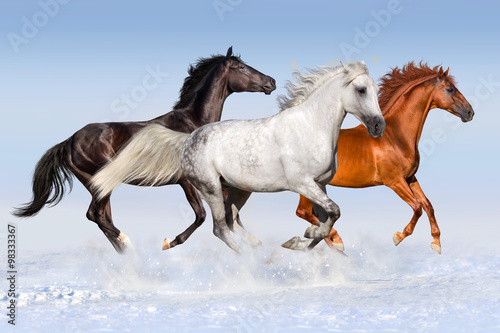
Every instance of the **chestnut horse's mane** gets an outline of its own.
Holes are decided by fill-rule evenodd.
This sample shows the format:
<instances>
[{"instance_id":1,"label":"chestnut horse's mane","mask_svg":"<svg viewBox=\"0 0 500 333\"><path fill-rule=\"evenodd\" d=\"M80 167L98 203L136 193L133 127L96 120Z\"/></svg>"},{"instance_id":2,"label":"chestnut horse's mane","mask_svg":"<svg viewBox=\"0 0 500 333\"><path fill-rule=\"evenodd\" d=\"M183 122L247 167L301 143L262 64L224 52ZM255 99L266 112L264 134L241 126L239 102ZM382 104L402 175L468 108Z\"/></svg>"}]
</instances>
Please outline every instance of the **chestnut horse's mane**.
<instances>
[{"instance_id":1,"label":"chestnut horse's mane","mask_svg":"<svg viewBox=\"0 0 500 333\"><path fill-rule=\"evenodd\" d=\"M390 72L383 76L380 80L379 104L383 114L386 114L397 99L409 88L416 84L437 76L440 66L430 67L425 63L420 62L418 65L412 61L400 68L396 67ZM446 75L446 77L451 83L455 84L454 76Z\"/></svg>"}]
</instances>

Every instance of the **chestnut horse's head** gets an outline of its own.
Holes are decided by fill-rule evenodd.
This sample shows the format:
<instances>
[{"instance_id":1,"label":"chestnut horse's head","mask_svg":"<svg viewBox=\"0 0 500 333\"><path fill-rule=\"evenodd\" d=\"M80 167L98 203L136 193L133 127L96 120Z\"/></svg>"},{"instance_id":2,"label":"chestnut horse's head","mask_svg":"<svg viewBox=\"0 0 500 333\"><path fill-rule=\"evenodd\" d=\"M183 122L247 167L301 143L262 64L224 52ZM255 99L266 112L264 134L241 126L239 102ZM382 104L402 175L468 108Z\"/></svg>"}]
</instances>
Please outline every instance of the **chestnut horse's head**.
<instances>
[{"instance_id":1,"label":"chestnut horse's head","mask_svg":"<svg viewBox=\"0 0 500 333\"><path fill-rule=\"evenodd\" d=\"M453 77L448 75L449 69L445 71L440 67L436 81L436 85L431 97L432 101L431 108L438 108L446 110L455 115L460 117L463 122L467 122L472 120L474 115L473 109L469 102L465 98L456 87Z\"/></svg>"}]
</instances>

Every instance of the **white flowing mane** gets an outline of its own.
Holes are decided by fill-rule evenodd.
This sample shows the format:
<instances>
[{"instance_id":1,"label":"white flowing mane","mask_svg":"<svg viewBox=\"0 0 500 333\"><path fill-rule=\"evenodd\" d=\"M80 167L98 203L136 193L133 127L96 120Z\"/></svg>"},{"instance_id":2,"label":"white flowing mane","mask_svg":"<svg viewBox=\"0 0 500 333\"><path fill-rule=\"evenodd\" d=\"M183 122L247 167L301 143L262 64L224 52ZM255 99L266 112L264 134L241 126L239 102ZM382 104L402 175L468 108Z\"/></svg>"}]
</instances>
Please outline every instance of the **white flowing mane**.
<instances>
[{"instance_id":1,"label":"white flowing mane","mask_svg":"<svg viewBox=\"0 0 500 333\"><path fill-rule=\"evenodd\" d=\"M361 74L368 74L368 70L365 64L361 62L349 62L349 63L332 67L320 67L307 70L306 76L298 71L294 71L292 74L295 82L287 81L284 88L287 90L288 96L282 95L278 96L277 100L281 111L298 105L306 101L311 94L319 87L327 81L334 78L336 75L344 74L342 79L344 86L348 84Z\"/></svg>"}]
</instances>

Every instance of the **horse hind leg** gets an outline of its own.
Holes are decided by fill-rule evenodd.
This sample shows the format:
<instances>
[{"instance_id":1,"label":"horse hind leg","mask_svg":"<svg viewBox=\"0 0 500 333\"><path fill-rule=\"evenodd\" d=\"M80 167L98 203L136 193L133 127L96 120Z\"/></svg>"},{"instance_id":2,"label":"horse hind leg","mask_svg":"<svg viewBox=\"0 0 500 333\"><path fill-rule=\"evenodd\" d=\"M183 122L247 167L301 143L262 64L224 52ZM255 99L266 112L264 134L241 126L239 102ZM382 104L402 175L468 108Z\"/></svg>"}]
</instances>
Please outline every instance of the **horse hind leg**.
<instances>
[{"instance_id":1,"label":"horse hind leg","mask_svg":"<svg viewBox=\"0 0 500 333\"><path fill-rule=\"evenodd\" d=\"M92 221L96 223L101 230L113 246L118 253L123 253L126 248L131 245L129 238L118 229L114 226L111 214L110 197L108 196L99 201L98 201L93 197L92 201L87 212L87 218Z\"/></svg>"},{"instance_id":2,"label":"horse hind leg","mask_svg":"<svg viewBox=\"0 0 500 333\"><path fill-rule=\"evenodd\" d=\"M439 254L441 254L440 231L437 221L434 214L434 209L432 205L428 199L423 192L416 178L413 175L408 181L410 187L415 196L420 202L422 205L424 210L428 216L431 229L431 234L434 239L431 245L432 249Z\"/></svg>"},{"instance_id":3,"label":"horse hind leg","mask_svg":"<svg viewBox=\"0 0 500 333\"><path fill-rule=\"evenodd\" d=\"M412 234L420 217L422 214L422 205L417 199L406 181L402 180L402 181L389 185L390 188L413 209L414 213L408 225L404 228L403 232L396 232L393 237L394 244L397 246L401 241L407 237Z\"/></svg>"},{"instance_id":4,"label":"horse hind leg","mask_svg":"<svg viewBox=\"0 0 500 333\"><path fill-rule=\"evenodd\" d=\"M245 241L253 247L258 246L262 246L262 242L256 237L247 231L244 227L239 216L239 212L250 196L252 192L249 192L234 188L225 188L226 195L225 205L226 219L226 223L231 230L235 233L242 236Z\"/></svg>"},{"instance_id":5,"label":"horse hind leg","mask_svg":"<svg viewBox=\"0 0 500 333\"><path fill-rule=\"evenodd\" d=\"M110 195L99 201L88 185L91 175L81 170L74 164L73 159L69 156L68 161L71 170L78 180L82 183L92 196L92 199L86 215L89 220L95 222L113 246L118 253L123 253L124 249L131 244L129 238L113 225L110 202Z\"/></svg>"},{"instance_id":6,"label":"horse hind leg","mask_svg":"<svg viewBox=\"0 0 500 333\"><path fill-rule=\"evenodd\" d=\"M227 224L226 220L226 216L224 198L220 181L217 176L212 179L214 180L198 179L191 181L191 183L200 184L198 190L211 209L213 220L213 231L214 235L222 240L227 245L236 252L239 253L239 247L234 240L231 235L230 229Z\"/></svg>"}]
</instances>

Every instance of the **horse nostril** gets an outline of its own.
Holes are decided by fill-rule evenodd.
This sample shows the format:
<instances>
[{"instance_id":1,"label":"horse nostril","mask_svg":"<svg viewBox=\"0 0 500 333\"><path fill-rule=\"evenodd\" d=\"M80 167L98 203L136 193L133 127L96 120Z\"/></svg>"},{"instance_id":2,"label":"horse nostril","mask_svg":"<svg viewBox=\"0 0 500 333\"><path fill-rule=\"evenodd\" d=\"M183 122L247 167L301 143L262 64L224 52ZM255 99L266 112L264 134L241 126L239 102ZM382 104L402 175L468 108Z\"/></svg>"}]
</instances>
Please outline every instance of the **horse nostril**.
<instances>
[{"instance_id":1,"label":"horse nostril","mask_svg":"<svg viewBox=\"0 0 500 333\"><path fill-rule=\"evenodd\" d=\"M469 110L468 113L469 118L472 114L472 110Z\"/></svg>"},{"instance_id":2,"label":"horse nostril","mask_svg":"<svg viewBox=\"0 0 500 333\"><path fill-rule=\"evenodd\" d=\"M380 131L380 126L378 123L375 125L375 129L376 133L379 133Z\"/></svg>"}]
</instances>

